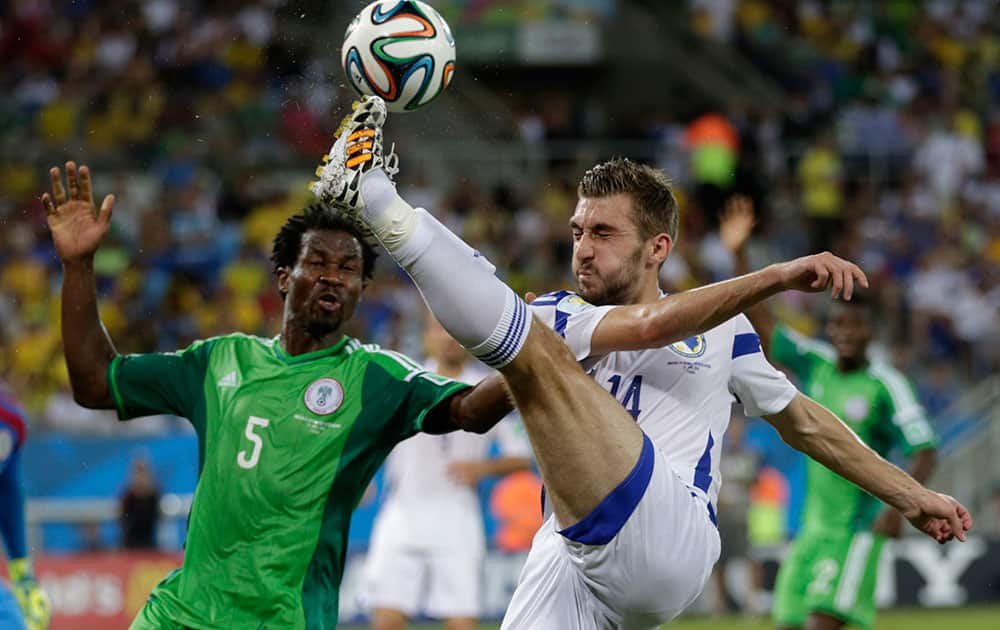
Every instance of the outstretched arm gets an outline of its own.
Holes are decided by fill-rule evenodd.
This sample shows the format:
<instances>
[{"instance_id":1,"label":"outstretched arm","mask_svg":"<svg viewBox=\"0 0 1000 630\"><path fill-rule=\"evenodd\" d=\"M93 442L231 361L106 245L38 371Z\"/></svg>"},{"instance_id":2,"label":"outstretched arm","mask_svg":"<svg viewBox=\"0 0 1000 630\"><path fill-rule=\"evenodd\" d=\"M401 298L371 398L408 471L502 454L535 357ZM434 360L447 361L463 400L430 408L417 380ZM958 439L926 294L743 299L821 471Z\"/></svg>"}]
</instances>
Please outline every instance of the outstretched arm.
<instances>
[{"instance_id":1,"label":"outstretched arm","mask_svg":"<svg viewBox=\"0 0 1000 630\"><path fill-rule=\"evenodd\" d=\"M111 409L114 405L107 378L108 366L117 353L100 319L96 294L96 281L93 267L94 255L109 228L114 196L108 194L98 211L94 203L89 169L82 165L78 171L74 161L65 164L69 195L63 185L59 168L51 168L52 194L44 193L42 200L56 250L63 264L61 328L65 357L75 400L85 407Z\"/></svg>"},{"instance_id":2,"label":"outstretched arm","mask_svg":"<svg viewBox=\"0 0 1000 630\"><path fill-rule=\"evenodd\" d=\"M814 292L830 289L833 299L842 295L850 300L856 282L865 287L869 285L866 276L856 265L826 252L772 265L759 271L696 289L664 297L653 303L617 307L610 310L596 327L591 340L591 355L598 356L612 352L658 348L706 331L719 325L754 305L782 291L791 289Z\"/></svg>"},{"instance_id":3,"label":"outstretched arm","mask_svg":"<svg viewBox=\"0 0 1000 630\"><path fill-rule=\"evenodd\" d=\"M918 529L941 543L956 537L963 542L972 524L971 517L966 509L952 497L928 490L912 477L880 456L861 441L856 434L827 409L806 396L798 394L783 411L764 418L776 428L784 441L896 509Z\"/></svg>"},{"instance_id":4,"label":"outstretched arm","mask_svg":"<svg viewBox=\"0 0 1000 630\"><path fill-rule=\"evenodd\" d=\"M591 337L591 356L598 356L612 352L661 347L706 331L732 318L751 305L783 290L821 291L830 288L834 298L842 294L849 299L856 281L867 287L867 279L858 267L831 254L824 253L770 266L761 271L678 294L667 296L653 303L614 307L602 318ZM459 429L484 434L513 409L503 378L497 374L483 380L475 388L459 393L424 420L424 432L443 433ZM528 301L533 301L533 295L529 294Z\"/></svg>"}]
</instances>

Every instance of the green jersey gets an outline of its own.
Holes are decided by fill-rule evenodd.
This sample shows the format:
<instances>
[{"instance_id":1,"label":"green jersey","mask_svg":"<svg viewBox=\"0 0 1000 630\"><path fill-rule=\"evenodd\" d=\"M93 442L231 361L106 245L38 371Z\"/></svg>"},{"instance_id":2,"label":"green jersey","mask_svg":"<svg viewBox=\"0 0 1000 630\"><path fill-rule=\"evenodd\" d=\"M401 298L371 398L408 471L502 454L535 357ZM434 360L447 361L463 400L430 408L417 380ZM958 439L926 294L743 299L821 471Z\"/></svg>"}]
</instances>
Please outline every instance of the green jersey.
<instances>
[{"instance_id":1,"label":"green jersey","mask_svg":"<svg viewBox=\"0 0 1000 630\"><path fill-rule=\"evenodd\" d=\"M846 373L839 371L835 351L830 345L808 338L786 328L778 327L773 334L771 345L771 359L792 371L799 380L801 390L841 418L872 449L884 456L897 445L908 456L916 451L935 446L936 436L908 382L897 370L884 363L872 362L867 367ZM807 462L807 481L802 523L802 532L858 531L869 528L880 508L880 502L851 483L810 458Z\"/></svg>"},{"instance_id":2,"label":"green jersey","mask_svg":"<svg viewBox=\"0 0 1000 630\"><path fill-rule=\"evenodd\" d=\"M195 628L288 629L336 627L338 607L337 594L343 570L350 516L378 467L396 443L418 432L428 411L467 386L424 371L408 357L345 337L331 348L293 357L286 353L279 341L237 334L197 342L177 353L116 356L109 369L109 380L120 419L167 413L189 418L197 432L199 449L199 479L192 504L183 566L160 583L149 597L163 614L179 625Z\"/></svg>"}]
</instances>

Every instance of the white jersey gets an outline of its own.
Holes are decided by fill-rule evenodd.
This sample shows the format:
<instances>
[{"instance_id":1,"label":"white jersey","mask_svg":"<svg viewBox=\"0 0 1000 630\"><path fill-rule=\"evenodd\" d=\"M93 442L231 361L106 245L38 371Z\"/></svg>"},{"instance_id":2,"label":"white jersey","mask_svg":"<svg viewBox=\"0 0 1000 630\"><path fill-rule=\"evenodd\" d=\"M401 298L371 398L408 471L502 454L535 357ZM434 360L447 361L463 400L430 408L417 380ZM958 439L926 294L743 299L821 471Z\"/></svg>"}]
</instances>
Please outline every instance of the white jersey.
<instances>
[{"instance_id":1,"label":"white jersey","mask_svg":"<svg viewBox=\"0 0 1000 630\"><path fill-rule=\"evenodd\" d=\"M487 549L477 489L457 483L448 476L448 467L453 462L486 459L492 443L498 443L501 453L508 456L531 456L530 445L518 420L507 417L484 436L458 431L443 435L418 434L397 445L386 461L387 497L375 520L365 573L362 602L367 607L388 608L412 617L421 613L440 619L480 616L481 566ZM470 362L456 380L473 384L490 374L489 370L477 362ZM433 372L436 366L429 364L427 369Z\"/></svg>"},{"instance_id":2,"label":"white jersey","mask_svg":"<svg viewBox=\"0 0 1000 630\"><path fill-rule=\"evenodd\" d=\"M482 531L481 511L477 489L455 482L448 474L448 467L452 462L487 459L492 444L497 443L502 456L531 457L531 448L526 435L516 420L506 418L484 435L459 431L442 435L418 434L397 445L386 460L386 497L382 510L387 513L397 510L406 515L407 529L397 533L422 544L453 544L449 533L465 535L471 530ZM457 380L474 385L490 374L489 369L471 360ZM433 372L436 367L430 362L424 367Z\"/></svg>"},{"instance_id":3,"label":"white jersey","mask_svg":"<svg viewBox=\"0 0 1000 630\"><path fill-rule=\"evenodd\" d=\"M761 351L759 338L747 318L740 315L704 333L659 349L613 353L602 357L591 357L591 338L599 322L614 306L593 306L572 292L561 291L540 296L530 305L535 315L561 335L584 368L623 405L666 458L681 480L704 495L713 511L721 483L719 468L723 436L729 422L733 401L741 402L748 416L770 415L782 411L798 392L782 373L769 364Z\"/></svg>"}]
</instances>

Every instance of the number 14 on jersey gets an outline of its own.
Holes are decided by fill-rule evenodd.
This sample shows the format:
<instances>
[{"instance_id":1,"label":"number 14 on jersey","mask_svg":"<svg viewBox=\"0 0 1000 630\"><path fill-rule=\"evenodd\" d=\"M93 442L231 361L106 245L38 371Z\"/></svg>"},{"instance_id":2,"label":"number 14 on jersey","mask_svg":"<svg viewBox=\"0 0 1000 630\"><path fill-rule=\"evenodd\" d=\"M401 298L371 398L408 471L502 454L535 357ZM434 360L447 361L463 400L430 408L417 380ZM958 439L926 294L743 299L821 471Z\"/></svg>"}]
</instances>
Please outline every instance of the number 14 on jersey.
<instances>
[{"instance_id":1,"label":"number 14 on jersey","mask_svg":"<svg viewBox=\"0 0 1000 630\"><path fill-rule=\"evenodd\" d=\"M640 404L640 399L642 383L642 375L635 375L627 387L621 400L621 404L636 421L641 413ZM619 374L614 374L607 381L610 385L609 391L613 398L618 399L618 394L622 384L623 376Z\"/></svg>"}]
</instances>

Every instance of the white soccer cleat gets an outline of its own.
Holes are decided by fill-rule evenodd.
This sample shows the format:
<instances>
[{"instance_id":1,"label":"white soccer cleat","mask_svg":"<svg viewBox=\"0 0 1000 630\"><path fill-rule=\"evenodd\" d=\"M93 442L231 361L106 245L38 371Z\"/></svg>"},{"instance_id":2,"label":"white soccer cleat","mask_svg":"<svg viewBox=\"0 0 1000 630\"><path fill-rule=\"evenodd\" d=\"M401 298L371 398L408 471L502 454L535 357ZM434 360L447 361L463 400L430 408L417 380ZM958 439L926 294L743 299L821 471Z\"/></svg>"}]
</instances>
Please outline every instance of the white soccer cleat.
<instances>
[{"instance_id":1,"label":"white soccer cleat","mask_svg":"<svg viewBox=\"0 0 1000 630\"><path fill-rule=\"evenodd\" d=\"M324 203L332 204L350 212L358 213L364 205L360 193L360 181L363 174L381 167L391 179L398 172L396 156L391 148L388 156L383 156L382 127L387 117L385 102L379 96L367 96L352 104L352 112L343 119L336 133L336 139L330 151L323 159L324 164L315 170L319 180L310 186L313 193Z\"/></svg>"}]
</instances>

